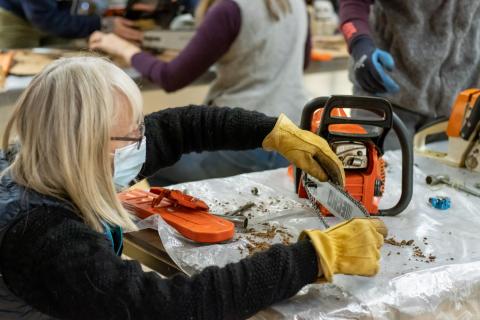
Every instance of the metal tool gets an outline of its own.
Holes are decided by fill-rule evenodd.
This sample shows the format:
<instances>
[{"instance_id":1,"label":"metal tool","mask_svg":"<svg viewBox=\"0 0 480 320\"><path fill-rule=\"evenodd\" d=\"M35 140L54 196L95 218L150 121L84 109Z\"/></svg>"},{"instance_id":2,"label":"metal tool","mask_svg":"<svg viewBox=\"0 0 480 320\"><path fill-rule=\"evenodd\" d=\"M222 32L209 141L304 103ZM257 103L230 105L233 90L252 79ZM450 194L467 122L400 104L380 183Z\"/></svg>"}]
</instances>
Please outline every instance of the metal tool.
<instances>
[{"instance_id":1,"label":"metal tool","mask_svg":"<svg viewBox=\"0 0 480 320\"><path fill-rule=\"evenodd\" d=\"M229 221L233 223L237 227L245 229L248 227L248 223L249 221L247 217L241 216L231 216L219 214L211 213L214 215L221 218Z\"/></svg>"},{"instance_id":2,"label":"metal tool","mask_svg":"<svg viewBox=\"0 0 480 320\"><path fill-rule=\"evenodd\" d=\"M152 49L162 50L165 49L180 50L184 49L194 35L195 31L172 31L160 29L155 29L153 30L145 31L143 36L142 47Z\"/></svg>"},{"instance_id":3,"label":"metal tool","mask_svg":"<svg viewBox=\"0 0 480 320\"><path fill-rule=\"evenodd\" d=\"M443 175L430 175L426 177L426 183L429 185L433 186L443 184L447 185L455 189L460 190L471 195L475 196L480 197L480 193L474 190L467 187L463 184L457 182L451 181L449 176Z\"/></svg>"},{"instance_id":4,"label":"metal tool","mask_svg":"<svg viewBox=\"0 0 480 320\"><path fill-rule=\"evenodd\" d=\"M183 50L190 41L195 33L194 26L190 31L185 29L173 31L171 27L172 22L187 12L185 7L181 1L171 0L154 0L146 4L138 0L128 0L124 14L125 18L135 21L138 28L144 30L142 42L142 47L148 49L154 49L159 51L171 49L172 50Z\"/></svg>"},{"instance_id":5,"label":"metal tool","mask_svg":"<svg viewBox=\"0 0 480 320\"><path fill-rule=\"evenodd\" d=\"M405 127L401 120L393 113L391 105L387 100L379 98L348 96L332 96L313 99L304 108L302 115L301 128L312 131L326 139L343 164L346 176L345 190L330 182L321 182L307 175L299 169L295 170L296 189L300 197L308 198L325 225L324 215L331 214L343 220L361 216L378 215L394 216L398 214L405 209L411 200L413 187L413 153L411 144ZM383 157L383 140L392 127L395 132L402 148L402 193L400 199L394 207L380 211L378 205L384 191L385 179L385 170ZM346 116L345 108L368 111L377 116L372 119Z\"/></svg>"},{"instance_id":6,"label":"metal tool","mask_svg":"<svg viewBox=\"0 0 480 320\"><path fill-rule=\"evenodd\" d=\"M238 215L243 212L255 206L255 203L251 202L247 202L247 203L232 211L225 213L226 216L233 216Z\"/></svg>"},{"instance_id":7,"label":"metal tool","mask_svg":"<svg viewBox=\"0 0 480 320\"><path fill-rule=\"evenodd\" d=\"M427 157L439 160L449 165L457 167L465 167L470 171L480 172L480 89L469 89L461 92L453 104L451 113L449 118L443 118L435 121L421 128L414 138L414 147L417 154ZM448 135L448 148L447 152L439 152L426 147L426 142L428 137L442 133Z\"/></svg>"}]
</instances>

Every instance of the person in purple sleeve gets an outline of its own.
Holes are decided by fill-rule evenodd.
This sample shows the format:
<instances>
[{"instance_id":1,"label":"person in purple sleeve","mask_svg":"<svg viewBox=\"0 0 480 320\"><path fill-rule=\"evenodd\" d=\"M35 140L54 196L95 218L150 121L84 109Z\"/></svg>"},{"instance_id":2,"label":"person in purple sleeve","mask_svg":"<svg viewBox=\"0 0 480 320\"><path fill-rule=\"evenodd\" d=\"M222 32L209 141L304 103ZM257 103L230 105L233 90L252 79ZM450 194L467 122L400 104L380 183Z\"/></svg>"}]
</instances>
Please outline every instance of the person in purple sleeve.
<instances>
[{"instance_id":1,"label":"person in purple sleeve","mask_svg":"<svg viewBox=\"0 0 480 320\"><path fill-rule=\"evenodd\" d=\"M354 93L362 95L382 95L397 105L394 110L402 119L412 133L418 130L421 126L435 118L449 115L449 110L456 96L461 90L471 87L478 87L480 83L479 69L480 65L480 2L465 0L437 0L427 1L405 0L339 0L339 11L341 22L341 30L347 42L353 62L351 66L350 78L354 84ZM387 137L386 146L397 147L396 143Z\"/></svg>"},{"instance_id":2,"label":"person in purple sleeve","mask_svg":"<svg viewBox=\"0 0 480 320\"><path fill-rule=\"evenodd\" d=\"M97 32L90 37L90 48L121 56L145 77L162 87L167 92L176 91L190 84L214 65L217 77L210 88L205 103L212 106L237 106L262 112L268 115L274 115L282 112L295 122L299 123L302 107L308 99L303 84L303 69L308 65L310 50L307 10L304 1L292 0L202 0L196 9L196 19L200 22L196 33L184 50L172 62L165 62L114 35ZM252 150L239 152L228 151L208 152L185 155L178 163L159 172L154 183L166 185L179 182L226 176L287 166L288 162L281 155L261 150Z\"/></svg>"},{"instance_id":3,"label":"person in purple sleeve","mask_svg":"<svg viewBox=\"0 0 480 320\"><path fill-rule=\"evenodd\" d=\"M110 17L102 18L101 14L108 8L108 0L96 0L84 1L74 0L70 1L46 0L0 0L0 49L9 48L23 48L43 46L53 41L59 42L63 39L83 38L87 37L96 30L103 30L110 31L128 40L139 41L142 37L142 33L133 27L133 21L128 20L121 17ZM92 10L96 13L90 15L86 13Z\"/></svg>"}]
</instances>

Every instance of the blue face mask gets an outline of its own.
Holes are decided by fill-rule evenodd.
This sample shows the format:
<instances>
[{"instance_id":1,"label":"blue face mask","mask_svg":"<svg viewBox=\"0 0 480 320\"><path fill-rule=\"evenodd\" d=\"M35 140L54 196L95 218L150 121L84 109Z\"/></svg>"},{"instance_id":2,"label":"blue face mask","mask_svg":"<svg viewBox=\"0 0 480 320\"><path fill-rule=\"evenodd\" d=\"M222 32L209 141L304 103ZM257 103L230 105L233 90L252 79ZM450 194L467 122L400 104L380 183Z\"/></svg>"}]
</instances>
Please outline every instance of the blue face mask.
<instances>
[{"instance_id":1,"label":"blue face mask","mask_svg":"<svg viewBox=\"0 0 480 320\"><path fill-rule=\"evenodd\" d=\"M116 149L114 155L114 174L113 178L115 185L116 183L117 188L122 189L128 186L130 182L136 178L140 171L146 159L146 139L144 136L139 148L137 143L128 145L122 148Z\"/></svg>"}]
</instances>

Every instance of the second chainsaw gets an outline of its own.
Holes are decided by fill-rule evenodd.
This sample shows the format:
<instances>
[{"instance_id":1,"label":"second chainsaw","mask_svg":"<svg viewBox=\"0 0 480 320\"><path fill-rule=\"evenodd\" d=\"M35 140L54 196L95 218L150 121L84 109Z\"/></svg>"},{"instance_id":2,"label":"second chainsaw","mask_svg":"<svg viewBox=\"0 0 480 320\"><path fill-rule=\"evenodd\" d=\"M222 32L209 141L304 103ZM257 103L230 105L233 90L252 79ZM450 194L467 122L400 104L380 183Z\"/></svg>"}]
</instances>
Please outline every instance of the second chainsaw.
<instances>
[{"instance_id":1,"label":"second chainsaw","mask_svg":"<svg viewBox=\"0 0 480 320\"><path fill-rule=\"evenodd\" d=\"M468 89L461 92L457 97L451 109L451 114L449 118L441 118L421 128L415 136L414 141L415 152L422 156L439 160L442 162L455 167L464 167L473 172L480 172L480 89ZM448 148L447 152L442 152L436 151L427 147L427 139L431 136L444 133L448 136Z\"/></svg>"}]
</instances>

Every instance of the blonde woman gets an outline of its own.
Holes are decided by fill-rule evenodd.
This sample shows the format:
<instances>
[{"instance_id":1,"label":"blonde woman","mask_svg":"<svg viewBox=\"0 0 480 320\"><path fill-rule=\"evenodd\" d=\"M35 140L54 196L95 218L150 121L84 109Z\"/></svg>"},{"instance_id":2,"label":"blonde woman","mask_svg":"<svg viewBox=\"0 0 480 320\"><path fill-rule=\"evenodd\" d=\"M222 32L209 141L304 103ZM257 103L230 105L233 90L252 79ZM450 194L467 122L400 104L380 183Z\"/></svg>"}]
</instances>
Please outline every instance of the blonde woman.
<instances>
[{"instance_id":1,"label":"blonde woman","mask_svg":"<svg viewBox=\"0 0 480 320\"><path fill-rule=\"evenodd\" d=\"M303 69L308 65L310 50L308 28L307 9L304 0L201 0L197 7L196 16L199 25L195 35L183 51L171 62L162 61L132 44L112 34L97 32L90 37L90 47L121 56L145 77L157 84L170 93L188 85L203 74L214 64L217 77L211 86L204 104L216 106L236 106L258 111L273 116L284 113L295 123L299 123L301 112L307 98L303 83ZM166 184L224 176L288 166L288 162L278 154L259 149L239 152L223 152L205 153L185 156L174 166L159 172L157 181Z\"/></svg>"},{"instance_id":2,"label":"blonde woman","mask_svg":"<svg viewBox=\"0 0 480 320\"><path fill-rule=\"evenodd\" d=\"M152 319L245 319L261 309L295 294L301 287L320 278L331 281L334 273L373 275L378 271L379 248L383 242L370 220L353 220L326 231L310 230L303 233L300 242L290 246L277 245L266 251L222 268L210 267L190 278L180 275L164 280L154 273L144 273L137 261L125 261L120 258L122 243L121 231L136 230L131 215L123 209L116 197L115 188L127 185L132 179L151 174L161 167L173 163L182 153L226 148L243 149L262 146L278 150L301 167L323 180L329 178L342 184L343 171L336 157L322 138L297 128L283 114L278 120L259 113L237 109L192 106L161 111L143 117L141 95L133 81L116 66L100 58L86 57L59 60L48 67L34 79L19 100L5 132L0 164L4 168L0 183L0 319ZM16 141L16 148L12 149L8 142Z\"/></svg>"}]
</instances>

